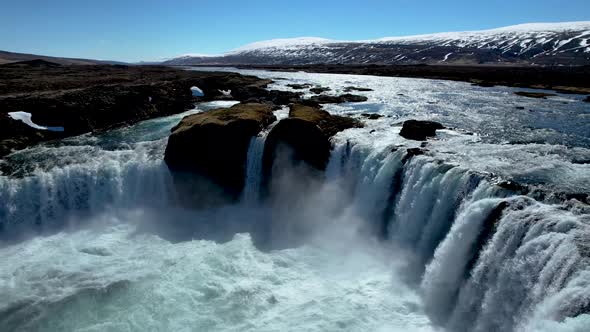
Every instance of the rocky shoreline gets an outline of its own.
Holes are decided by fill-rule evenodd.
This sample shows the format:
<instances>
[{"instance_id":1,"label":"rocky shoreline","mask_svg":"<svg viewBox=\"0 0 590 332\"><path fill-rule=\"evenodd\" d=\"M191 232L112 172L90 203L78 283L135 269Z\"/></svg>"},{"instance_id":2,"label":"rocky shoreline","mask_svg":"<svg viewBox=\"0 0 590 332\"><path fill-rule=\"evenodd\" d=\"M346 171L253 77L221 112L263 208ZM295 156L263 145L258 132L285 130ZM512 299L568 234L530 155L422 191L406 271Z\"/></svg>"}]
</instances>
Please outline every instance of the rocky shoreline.
<instances>
[{"instance_id":1,"label":"rocky shoreline","mask_svg":"<svg viewBox=\"0 0 590 332\"><path fill-rule=\"evenodd\" d=\"M271 81L230 73L209 73L179 70L160 66L136 66L132 67L112 65L74 66L63 66L38 60L38 61L0 66L0 149L0 157L19 149L45 141L64 138L90 132L97 132L135 123L142 120L179 113L192 108L195 102L207 99L223 98L222 90L231 90L245 87L262 88ZM59 132L32 127L8 115L13 112L22 112L30 114L35 125L50 127L62 127L63 131ZM194 97L190 89L194 85L206 91L206 97Z\"/></svg>"}]
</instances>

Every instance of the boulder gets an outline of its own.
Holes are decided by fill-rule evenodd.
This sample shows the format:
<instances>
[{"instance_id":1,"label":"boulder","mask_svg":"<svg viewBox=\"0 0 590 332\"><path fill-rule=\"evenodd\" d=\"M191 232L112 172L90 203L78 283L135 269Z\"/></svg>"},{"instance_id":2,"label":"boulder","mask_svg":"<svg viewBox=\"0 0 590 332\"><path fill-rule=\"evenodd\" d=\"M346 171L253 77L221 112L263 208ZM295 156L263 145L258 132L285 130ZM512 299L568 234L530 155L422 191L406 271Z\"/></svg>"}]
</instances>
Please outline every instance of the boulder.
<instances>
[{"instance_id":1,"label":"boulder","mask_svg":"<svg viewBox=\"0 0 590 332\"><path fill-rule=\"evenodd\" d=\"M326 167L330 156L331 144L329 139L337 133L345 129L363 126L358 120L347 117L333 115L316 107L297 104L292 104L290 108L289 117L276 124L270 132L266 140L263 158L263 172L265 181L269 179L273 165L277 160L277 156L283 151L288 151L289 156L288 161L297 164L301 161L315 170L323 171Z\"/></svg>"},{"instance_id":2,"label":"boulder","mask_svg":"<svg viewBox=\"0 0 590 332\"><path fill-rule=\"evenodd\" d=\"M363 113L360 115L370 120L375 120L383 117L383 115L376 113Z\"/></svg>"},{"instance_id":3,"label":"boulder","mask_svg":"<svg viewBox=\"0 0 590 332\"><path fill-rule=\"evenodd\" d=\"M427 151L421 148L408 148L406 151L406 153L402 159L402 163L404 163L404 164L409 160L415 156L424 155L426 152Z\"/></svg>"},{"instance_id":4,"label":"boulder","mask_svg":"<svg viewBox=\"0 0 590 332\"><path fill-rule=\"evenodd\" d=\"M326 87L317 86L315 87L310 89L310 92L317 94L320 94L331 90L330 88Z\"/></svg>"},{"instance_id":5,"label":"boulder","mask_svg":"<svg viewBox=\"0 0 590 332\"><path fill-rule=\"evenodd\" d=\"M351 92L355 91L364 92L373 91L373 89L361 87L347 86L349 87L344 88L344 91L347 92Z\"/></svg>"},{"instance_id":6,"label":"boulder","mask_svg":"<svg viewBox=\"0 0 590 332\"><path fill-rule=\"evenodd\" d=\"M323 95L314 96L308 99L311 103L321 104L334 103L357 102L363 102L368 100L368 98L364 96L349 94L344 94L339 96Z\"/></svg>"},{"instance_id":7,"label":"boulder","mask_svg":"<svg viewBox=\"0 0 590 332\"><path fill-rule=\"evenodd\" d=\"M586 102L590 102L590 96L588 96L583 100Z\"/></svg>"},{"instance_id":8,"label":"boulder","mask_svg":"<svg viewBox=\"0 0 590 332\"><path fill-rule=\"evenodd\" d=\"M399 135L407 139L418 140L423 141L428 137L435 137L437 129L444 129L445 127L441 124L437 122L431 121L412 120L408 120L403 123L403 125Z\"/></svg>"},{"instance_id":9,"label":"boulder","mask_svg":"<svg viewBox=\"0 0 590 332\"><path fill-rule=\"evenodd\" d=\"M213 110L188 116L173 128L166 148L164 160L172 172L176 186L180 194L193 206L197 206L229 202L237 200L244 186L245 168L250 140L266 127L276 120L273 112L276 108L267 104L250 103L235 105L229 108Z\"/></svg>"},{"instance_id":10,"label":"boulder","mask_svg":"<svg viewBox=\"0 0 590 332\"><path fill-rule=\"evenodd\" d=\"M300 90L308 88L309 88L313 85L307 84L287 84L287 87L289 87L293 89Z\"/></svg>"}]
</instances>

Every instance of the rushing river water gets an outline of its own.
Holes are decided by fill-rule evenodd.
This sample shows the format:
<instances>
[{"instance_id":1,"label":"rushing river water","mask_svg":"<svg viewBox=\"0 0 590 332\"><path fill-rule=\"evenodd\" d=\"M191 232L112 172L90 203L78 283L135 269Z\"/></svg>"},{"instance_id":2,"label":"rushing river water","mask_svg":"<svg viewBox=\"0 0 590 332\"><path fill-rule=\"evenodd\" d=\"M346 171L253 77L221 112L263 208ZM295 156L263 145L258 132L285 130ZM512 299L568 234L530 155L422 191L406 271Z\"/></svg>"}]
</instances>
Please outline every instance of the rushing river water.
<instances>
[{"instance_id":1,"label":"rushing river water","mask_svg":"<svg viewBox=\"0 0 590 332\"><path fill-rule=\"evenodd\" d=\"M162 159L169 131L184 115L232 104L228 102L205 103L184 114L152 120L99 135L83 135L17 152L2 160L0 183L0 331L581 331L590 330L590 210L587 205L565 200L563 194L590 193L590 107L575 95L563 95L545 100L515 96L511 88L481 88L458 82L364 76L240 71L262 77L281 78L269 88L289 90L288 83L307 83L329 87L338 94L348 86L372 88L365 103L325 106L331 112L358 116L362 113L379 113L385 117L366 121L366 127L337 133L325 181L310 188L301 188L286 169L274 204L262 204L258 197L265 132L252 140L249 149L245 192L239 204L198 212L179 208L170 175ZM403 119L436 119L452 129L442 130L426 147L428 154L405 160L405 147L417 147L421 142L406 141L397 134ZM493 185L500 180L514 180L538 189L540 193L521 196Z\"/></svg>"}]
</instances>

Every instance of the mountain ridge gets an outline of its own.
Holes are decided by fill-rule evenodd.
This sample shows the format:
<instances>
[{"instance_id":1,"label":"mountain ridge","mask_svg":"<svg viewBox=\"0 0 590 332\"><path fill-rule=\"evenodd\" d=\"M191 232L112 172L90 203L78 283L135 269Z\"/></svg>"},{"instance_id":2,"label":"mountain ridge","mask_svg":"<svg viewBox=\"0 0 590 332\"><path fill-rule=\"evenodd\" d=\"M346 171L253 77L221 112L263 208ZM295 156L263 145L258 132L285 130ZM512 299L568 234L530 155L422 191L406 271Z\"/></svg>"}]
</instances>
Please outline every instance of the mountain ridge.
<instances>
[{"instance_id":1,"label":"mountain ridge","mask_svg":"<svg viewBox=\"0 0 590 332\"><path fill-rule=\"evenodd\" d=\"M348 41L344 40L334 40L317 37L303 37L265 40L248 44L221 55L204 55L175 57L162 63L173 65L258 65L262 64L279 65L346 64L460 64L563 65L590 65L590 20L577 22L543 23L528 23L492 29L475 31L449 32L408 36L388 37L371 40Z\"/></svg>"}]
</instances>

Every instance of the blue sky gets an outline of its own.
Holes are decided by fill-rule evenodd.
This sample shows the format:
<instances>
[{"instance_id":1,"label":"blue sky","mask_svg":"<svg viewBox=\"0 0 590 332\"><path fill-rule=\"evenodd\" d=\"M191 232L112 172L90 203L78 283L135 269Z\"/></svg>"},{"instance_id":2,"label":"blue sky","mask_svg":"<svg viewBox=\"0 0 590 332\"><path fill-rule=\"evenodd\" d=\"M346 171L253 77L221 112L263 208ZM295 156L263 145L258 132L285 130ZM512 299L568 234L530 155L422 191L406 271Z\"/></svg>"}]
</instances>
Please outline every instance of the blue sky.
<instances>
[{"instance_id":1,"label":"blue sky","mask_svg":"<svg viewBox=\"0 0 590 332\"><path fill-rule=\"evenodd\" d=\"M373 0L356 1L264 0L237 1L227 0L208 1L104 0L84 1L36 0L0 0L0 50L62 56L130 61L151 60L187 53L221 53L248 43L266 39L313 36L336 39L369 39L392 36L439 32L484 29L529 22L549 22L590 20L590 0L490 0L486 1L470 0L457 1Z\"/></svg>"}]
</instances>

